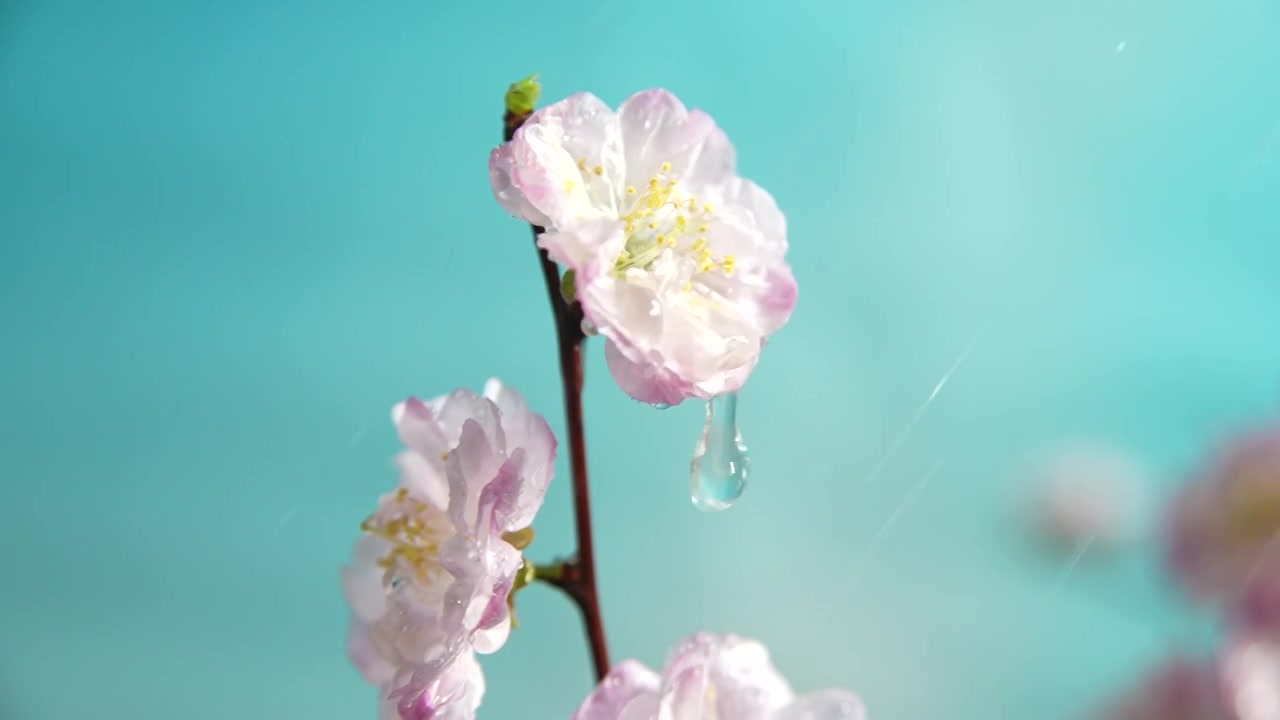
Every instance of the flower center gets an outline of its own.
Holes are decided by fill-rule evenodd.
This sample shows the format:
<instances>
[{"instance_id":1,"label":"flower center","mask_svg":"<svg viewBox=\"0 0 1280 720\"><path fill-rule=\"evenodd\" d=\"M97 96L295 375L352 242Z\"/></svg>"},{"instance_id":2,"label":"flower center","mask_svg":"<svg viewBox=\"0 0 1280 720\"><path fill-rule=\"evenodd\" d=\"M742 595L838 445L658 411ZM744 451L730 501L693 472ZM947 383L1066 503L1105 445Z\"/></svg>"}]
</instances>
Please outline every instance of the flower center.
<instances>
[{"instance_id":1,"label":"flower center","mask_svg":"<svg viewBox=\"0 0 1280 720\"><path fill-rule=\"evenodd\" d=\"M428 504L410 496L407 488L399 488L392 500L361 524L361 529L390 543L392 547L389 553L377 561L380 568L389 569L399 566L412 571L419 580L425 581L434 570L438 569L440 548L447 535L447 523L441 522L441 511Z\"/></svg>"},{"instance_id":2,"label":"flower center","mask_svg":"<svg viewBox=\"0 0 1280 720\"><path fill-rule=\"evenodd\" d=\"M734 274L736 259L732 254L717 255L707 239L716 219L713 206L684 191L671 173L671 162L664 162L659 173L650 178L644 187L627 186L619 215L625 229L625 244L614 265L613 274L623 279L631 269L650 271L658 259L669 253L677 261L682 274L686 279L684 290L692 290L691 278L700 273L722 272L725 276ZM579 165L585 172L600 174L599 166L588 171L583 160Z\"/></svg>"}]
</instances>

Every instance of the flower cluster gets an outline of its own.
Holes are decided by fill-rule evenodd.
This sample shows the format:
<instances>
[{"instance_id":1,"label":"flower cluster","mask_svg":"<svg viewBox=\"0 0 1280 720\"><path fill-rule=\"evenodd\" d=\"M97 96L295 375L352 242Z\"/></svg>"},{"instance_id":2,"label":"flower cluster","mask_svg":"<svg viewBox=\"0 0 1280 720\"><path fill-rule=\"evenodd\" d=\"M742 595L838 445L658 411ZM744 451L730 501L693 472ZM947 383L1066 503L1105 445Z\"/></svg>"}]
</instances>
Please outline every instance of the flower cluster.
<instances>
[{"instance_id":1,"label":"flower cluster","mask_svg":"<svg viewBox=\"0 0 1280 720\"><path fill-rule=\"evenodd\" d=\"M1167 526L1167 550L1171 568L1192 597L1221 609L1226 621L1226 639L1215 657L1205 661L1173 660L1106 713L1107 720L1274 720L1280 717L1280 425L1243 435L1227 447L1209 471L1184 488L1172 505Z\"/></svg>"},{"instance_id":2,"label":"flower cluster","mask_svg":"<svg viewBox=\"0 0 1280 720\"><path fill-rule=\"evenodd\" d=\"M523 125L491 157L493 191L504 208L539 228L538 245L569 269L553 288L606 340L606 362L620 386L638 400L669 407L689 398L709 399L737 391L752 372L767 338L789 320L798 292L786 260L786 221L767 192L736 175L734 149L712 120L661 89L634 95L615 113L592 95L579 94L531 114L539 88L532 78L515 85L508 95L508 129ZM535 579L558 583L589 616L595 607L594 585L568 585L569 569L593 583L590 559L566 561L544 576L522 557L554 470L556 440L543 418L530 411L518 393L491 379L480 396L464 389L426 403L411 397L391 413L405 450L399 455L400 481L362 525L363 535L341 576L352 611L349 655L366 679L380 688L383 720L473 720L484 696L486 683L477 656L497 651L509 637L512 592ZM849 692L831 690L798 697L773 667L762 644L729 635L696 634L677 649L660 675L631 660L614 667L580 708L575 720L864 720L863 704ZM558 314L564 376L570 379L581 354L563 352L583 338L563 336L566 316ZM586 456L581 433L569 429L575 459ZM575 491L586 488L585 465L574 462ZM606 652L596 652L598 674L607 668ZM565 397L573 403L582 389L567 385Z\"/></svg>"},{"instance_id":3,"label":"flower cluster","mask_svg":"<svg viewBox=\"0 0 1280 720\"><path fill-rule=\"evenodd\" d=\"M580 93L533 113L510 141L492 152L489 166L494 195L509 213L545 230L537 241L553 259L574 271L573 291L585 317L606 340L607 365L620 387L635 399L660 406L672 406L688 398L709 398L740 389L752 371L767 338L787 322L797 300L797 286L786 260L786 222L770 194L736 174L736 151L712 118L698 110L690 111L666 90L651 90L629 97L616 112L592 94Z\"/></svg>"},{"instance_id":4,"label":"flower cluster","mask_svg":"<svg viewBox=\"0 0 1280 720\"><path fill-rule=\"evenodd\" d=\"M351 657L366 679L384 689L383 716L411 719L473 717L484 691L484 680L475 653L491 653L504 645L512 623L508 601L523 563L521 550L533 536L530 527L553 475L556 441L544 418L530 411L519 393L491 379L480 396L464 388L426 403L412 397L394 408L392 414L405 450L399 455L400 481L395 490L381 499L375 512L364 522L352 563L342 570L343 583L353 614L348 640Z\"/></svg>"}]
</instances>

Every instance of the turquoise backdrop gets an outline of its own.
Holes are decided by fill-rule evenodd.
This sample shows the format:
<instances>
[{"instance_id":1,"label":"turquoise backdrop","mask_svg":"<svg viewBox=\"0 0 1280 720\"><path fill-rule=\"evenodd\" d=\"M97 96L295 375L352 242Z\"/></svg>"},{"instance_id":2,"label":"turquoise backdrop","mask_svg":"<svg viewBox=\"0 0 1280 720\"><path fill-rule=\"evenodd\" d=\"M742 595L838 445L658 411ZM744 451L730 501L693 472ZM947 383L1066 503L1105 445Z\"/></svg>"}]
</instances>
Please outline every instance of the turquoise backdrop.
<instances>
[{"instance_id":1,"label":"turquoise backdrop","mask_svg":"<svg viewBox=\"0 0 1280 720\"><path fill-rule=\"evenodd\" d=\"M598 342L590 348L587 408L605 610L614 654L657 664L676 639L700 627L762 638L798 689L843 685L863 694L875 720L1074 719L1176 645L1205 646L1208 623L1169 591L1149 542L1116 555L1039 552L1020 530L1016 500L1036 456L1082 437L1136 454L1149 467L1157 499L1226 434L1273 413L1280 393L1280 7L1272 0L906 0L449 2L9 1L0 4L0 718L349 720L374 717L374 696L344 659L346 612L337 577L364 516L394 480L391 403L503 377L562 429L551 323L526 229L493 204L485 171L509 81L540 71L547 101L587 88L614 104L636 90L662 85L714 115L738 146L742 172L772 191L788 215L801 303L741 397L743 431L754 452L753 486L731 512L704 516L687 501L687 464L703 411L692 403L663 413L631 402L608 380ZM591 685L575 610L554 592L536 587L520 595L521 629L485 666L490 685L481 720L567 718ZM563 461L530 553L544 560L572 549L569 486Z\"/></svg>"}]
</instances>

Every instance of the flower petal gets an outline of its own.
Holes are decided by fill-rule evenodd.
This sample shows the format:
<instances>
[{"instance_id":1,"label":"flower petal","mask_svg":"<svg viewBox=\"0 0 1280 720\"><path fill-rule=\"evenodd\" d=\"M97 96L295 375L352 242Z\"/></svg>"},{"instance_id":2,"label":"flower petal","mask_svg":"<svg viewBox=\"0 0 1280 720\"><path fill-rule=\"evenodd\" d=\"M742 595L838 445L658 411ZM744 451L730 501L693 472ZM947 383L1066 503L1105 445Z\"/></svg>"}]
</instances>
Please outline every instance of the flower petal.
<instances>
[{"instance_id":1,"label":"flower petal","mask_svg":"<svg viewBox=\"0 0 1280 720\"><path fill-rule=\"evenodd\" d=\"M564 227L578 220L607 216L616 217L618 201L622 193L623 157L617 117L607 105L589 93L579 93L535 112L516 133L512 141L491 156L490 169L493 191L503 207L529 222L545 227Z\"/></svg>"},{"instance_id":2,"label":"flower petal","mask_svg":"<svg viewBox=\"0 0 1280 720\"><path fill-rule=\"evenodd\" d=\"M725 185L724 195L721 200L724 206L738 209L743 215L743 219L760 233L762 239L756 251L777 259L782 259L788 249L787 228L785 217L779 209L773 196L753 182L742 178L735 177Z\"/></svg>"},{"instance_id":3,"label":"flower petal","mask_svg":"<svg viewBox=\"0 0 1280 720\"><path fill-rule=\"evenodd\" d=\"M513 388L502 386L500 382L493 380L486 387L486 394L497 406L501 416L501 424L511 453L523 452L523 464L520 470L522 480L516 490L515 505L507 510L503 532L528 527L541 507L554 472L557 443L555 436L544 418L530 411L522 395Z\"/></svg>"},{"instance_id":4,"label":"flower petal","mask_svg":"<svg viewBox=\"0 0 1280 720\"><path fill-rule=\"evenodd\" d=\"M400 441L407 447L424 454L438 454L449 449L450 441L434 412L427 404L415 397L411 397L393 407L392 415L397 427Z\"/></svg>"},{"instance_id":5,"label":"flower petal","mask_svg":"<svg viewBox=\"0 0 1280 720\"><path fill-rule=\"evenodd\" d=\"M474 720L486 689L482 670L473 653L468 650L459 654L444 666L427 668L407 668L399 673L386 697L395 707L401 720Z\"/></svg>"},{"instance_id":6,"label":"flower petal","mask_svg":"<svg viewBox=\"0 0 1280 720\"><path fill-rule=\"evenodd\" d=\"M466 388L461 388L449 394L432 400L430 407L441 427L451 450L461 442L461 432L463 424L468 421L476 422L492 448L505 449L505 440L502 436L496 405L483 396L477 394Z\"/></svg>"},{"instance_id":7,"label":"flower petal","mask_svg":"<svg viewBox=\"0 0 1280 720\"><path fill-rule=\"evenodd\" d=\"M546 250L551 259L581 272L594 260L600 260L600 272L607 272L621 251L625 239L623 223L613 220L592 220L576 224L571 230L543 232L537 238L538 246Z\"/></svg>"},{"instance_id":8,"label":"flower petal","mask_svg":"<svg viewBox=\"0 0 1280 720\"><path fill-rule=\"evenodd\" d=\"M476 525L481 494L485 486L491 481L501 466L501 462L480 423L473 419L467 419L463 424L458 444L445 461L446 473L450 488L450 502L448 510L454 524L460 533L474 533L479 531Z\"/></svg>"},{"instance_id":9,"label":"flower petal","mask_svg":"<svg viewBox=\"0 0 1280 720\"><path fill-rule=\"evenodd\" d=\"M513 143L505 143L491 152L489 167L491 185L495 198L508 213L535 226L545 227L551 224L550 218L531 201L523 191L515 186L513 179L517 171Z\"/></svg>"},{"instance_id":10,"label":"flower petal","mask_svg":"<svg viewBox=\"0 0 1280 720\"><path fill-rule=\"evenodd\" d=\"M640 663L628 660L615 665L605 678L572 716L572 720L651 720L657 717L661 680L657 674Z\"/></svg>"},{"instance_id":11,"label":"flower petal","mask_svg":"<svg viewBox=\"0 0 1280 720\"><path fill-rule=\"evenodd\" d=\"M352 561L341 569L341 579L347 601L357 619L365 623L372 623L382 618L387 612L386 596L382 581L384 570L378 566L377 561L387 553L389 546L384 540L370 536L363 536L356 544Z\"/></svg>"},{"instance_id":12,"label":"flower petal","mask_svg":"<svg viewBox=\"0 0 1280 720\"><path fill-rule=\"evenodd\" d=\"M663 670L662 715L677 720L708 717L731 718L738 720L767 720L794 700L794 695L788 683L774 668L764 647L760 643L735 636L699 633L686 640L671 656Z\"/></svg>"},{"instance_id":13,"label":"flower petal","mask_svg":"<svg viewBox=\"0 0 1280 720\"><path fill-rule=\"evenodd\" d=\"M729 182L734 178L736 171L736 152L724 130L714 126L714 121L699 110L690 111L691 125L700 126L709 123L713 126L707 135L696 157L691 160L683 180L695 188L703 188Z\"/></svg>"},{"instance_id":14,"label":"flower petal","mask_svg":"<svg viewBox=\"0 0 1280 720\"><path fill-rule=\"evenodd\" d=\"M449 509L458 531L441 552L441 564L456 579L445 596L444 626L465 634L467 640L475 643L477 631L494 630L510 620L507 598L523 560L520 552L500 537L518 506L521 477L519 473L524 464L524 452L522 448L501 465L490 484L486 485L475 500L460 497ZM448 463L452 493L467 493L470 482L462 478L461 461L451 457ZM483 652L493 652L505 639L505 634L499 631L488 633L475 648ZM476 432L469 425L463 428L464 441Z\"/></svg>"},{"instance_id":15,"label":"flower petal","mask_svg":"<svg viewBox=\"0 0 1280 720\"><path fill-rule=\"evenodd\" d=\"M826 690L804 695L777 713L771 720L865 720L867 716L865 707L860 698L850 692L842 690Z\"/></svg>"},{"instance_id":16,"label":"flower petal","mask_svg":"<svg viewBox=\"0 0 1280 720\"><path fill-rule=\"evenodd\" d=\"M660 363L634 361L625 355L615 341L610 339L605 344L605 359L611 374L618 385L623 391L636 400L654 405L676 406L693 393L691 384Z\"/></svg>"},{"instance_id":17,"label":"flower petal","mask_svg":"<svg viewBox=\"0 0 1280 720\"><path fill-rule=\"evenodd\" d=\"M473 646L478 654L491 654L501 648L508 639L511 628L511 618L509 612L503 612L501 619L491 627L479 628L473 636ZM501 602L505 606L505 596Z\"/></svg>"},{"instance_id":18,"label":"flower petal","mask_svg":"<svg viewBox=\"0 0 1280 720\"><path fill-rule=\"evenodd\" d=\"M731 173L734 163L732 146L722 134L712 137L716 125L709 116L699 111L689 112L677 97L665 89L655 89L637 93L623 102L618 112L623 145L626 156L626 184L640 187L664 171L664 164L671 163L668 172L679 178L696 177L704 181L714 180L719 175ZM702 157L704 148L710 148L707 157Z\"/></svg>"},{"instance_id":19,"label":"flower petal","mask_svg":"<svg viewBox=\"0 0 1280 720\"><path fill-rule=\"evenodd\" d=\"M354 618L349 626L348 637L348 653L353 663L362 675L370 684L379 686L391 681L395 673L395 666L379 654L370 636L368 626Z\"/></svg>"},{"instance_id":20,"label":"flower petal","mask_svg":"<svg viewBox=\"0 0 1280 720\"><path fill-rule=\"evenodd\" d=\"M436 508L443 509L448 507L448 483L443 471L443 463L440 459L440 455L426 456L414 451L404 451L398 455L396 460L401 472L400 479L401 485L409 490L414 496L423 500Z\"/></svg>"}]
</instances>

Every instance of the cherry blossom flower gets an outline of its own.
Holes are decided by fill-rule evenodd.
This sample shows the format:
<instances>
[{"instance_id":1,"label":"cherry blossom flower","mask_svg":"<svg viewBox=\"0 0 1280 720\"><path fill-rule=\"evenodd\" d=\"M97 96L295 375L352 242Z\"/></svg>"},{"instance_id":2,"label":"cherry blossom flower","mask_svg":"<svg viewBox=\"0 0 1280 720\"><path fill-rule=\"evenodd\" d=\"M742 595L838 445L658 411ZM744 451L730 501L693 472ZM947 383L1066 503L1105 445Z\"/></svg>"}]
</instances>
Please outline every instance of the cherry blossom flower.
<instances>
[{"instance_id":1,"label":"cherry blossom flower","mask_svg":"<svg viewBox=\"0 0 1280 720\"><path fill-rule=\"evenodd\" d=\"M786 260L786 220L767 191L736 175L736 154L725 133L703 111L689 110L672 94L662 89L640 92L624 102L616 112L592 94L580 93L535 112L508 142L491 153L490 172L495 197L508 212L546 230L537 241L553 259L573 270L575 292L586 319L606 340L606 361L618 385L635 399L657 405L674 405L687 398L708 398L740 389L753 370L767 338L787 322L797 300L797 286Z\"/></svg>"},{"instance_id":2,"label":"cherry blossom flower","mask_svg":"<svg viewBox=\"0 0 1280 720\"><path fill-rule=\"evenodd\" d=\"M1230 712L1223 696L1218 676L1212 663L1202 663L1179 657L1173 659L1150 674L1146 679L1098 716L1098 720L1237 720Z\"/></svg>"},{"instance_id":3,"label":"cherry blossom flower","mask_svg":"<svg viewBox=\"0 0 1280 720\"><path fill-rule=\"evenodd\" d=\"M718 719L749 720L865 720L866 714L862 703L854 694L841 690L828 690L797 697L787 682L775 669L764 646L755 641L734 636L699 633L687 639L674 650L660 675L635 661L626 661L615 666L573 716L573 720L710 720Z\"/></svg>"},{"instance_id":4,"label":"cherry blossom flower","mask_svg":"<svg viewBox=\"0 0 1280 720\"><path fill-rule=\"evenodd\" d=\"M532 537L531 524L544 499L553 472L556 441L544 419L529 410L519 393L491 379L480 396L464 388L426 403L414 398L397 405L392 414L405 450L399 454L400 480L397 489L381 498L377 509L362 525L365 534L356 544L353 560L341 573L353 617L349 637L350 657L368 681L383 688L404 718L456 716L443 714L447 705L455 712L478 702L485 686L472 652L491 653L503 645L512 626L508 600L523 562L521 551Z\"/></svg>"},{"instance_id":5,"label":"cherry blossom flower","mask_svg":"<svg viewBox=\"0 0 1280 720\"><path fill-rule=\"evenodd\" d=\"M1280 552L1280 424L1243 436L1229 446L1208 473L1186 488L1176 500L1170 513L1168 552L1170 564L1193 596L1201 600L1234 602L1239 598L1244 586L1269 552Z\"/></svg>"}]
</instances>

